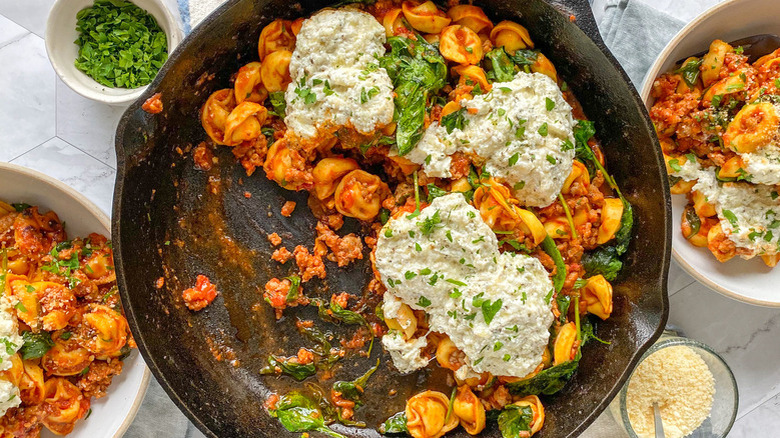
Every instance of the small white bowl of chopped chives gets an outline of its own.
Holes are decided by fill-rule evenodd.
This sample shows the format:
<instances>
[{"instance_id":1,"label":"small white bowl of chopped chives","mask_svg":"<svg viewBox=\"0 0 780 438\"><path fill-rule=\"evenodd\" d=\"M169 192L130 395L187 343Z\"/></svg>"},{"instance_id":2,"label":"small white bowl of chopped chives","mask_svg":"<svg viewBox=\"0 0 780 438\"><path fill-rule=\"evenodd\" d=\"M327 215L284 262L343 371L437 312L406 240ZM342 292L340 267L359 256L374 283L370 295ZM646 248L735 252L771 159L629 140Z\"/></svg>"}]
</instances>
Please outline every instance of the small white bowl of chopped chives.
<instances>
[{"instance_id":1,"label":"small white bowl of chopped chives","mask_svg":"<svg viewBox=\"0 0 780 438\"><path fill-rule=\"evenodd\" d=\"M168 56L179 43L183 35L178 21L160 0L57 0L50 11L45 32L46 48L51 64L63 82L80 95L93 100L113 105L125 105L137 99L156 76Z\"/></svg>"},{"instance_id":2,"label":"small white bowl of chopped chives","mask_svg":"<svg viewBox=\"0 0 780 438\"><path fill-rule=\"evenodd\" d=\"M631 438L655 438L654 419L654 403L658 402L665 438L721 438L727 436L735 420L738 407L738 390L736 380L726 362L709 347L702 343L667 332L645 353L624 387L610 405L610 412Z\"/></svg>"}]
</instances>

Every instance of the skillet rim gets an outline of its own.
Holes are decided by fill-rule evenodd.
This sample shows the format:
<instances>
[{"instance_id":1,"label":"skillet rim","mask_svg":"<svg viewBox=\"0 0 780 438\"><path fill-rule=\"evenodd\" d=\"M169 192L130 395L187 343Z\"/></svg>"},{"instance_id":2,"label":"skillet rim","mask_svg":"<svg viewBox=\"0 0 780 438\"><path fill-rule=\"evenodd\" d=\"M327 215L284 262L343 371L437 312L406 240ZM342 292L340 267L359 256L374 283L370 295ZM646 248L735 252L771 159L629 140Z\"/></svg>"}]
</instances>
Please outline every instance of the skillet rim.
<instances>
[{"instance_id":1,"label":"skillet rim","mask_svg":"<svg viewBox=\"0 0 780 438\"><path fill-rule=\"evenodd\" d=\"M567 18L594 43L611 67L616 70L627 86L633 105L641 114L645 130L650 133L656 165L662 184L661 188L664 201L664 213L665 237L663 241L663 258L661 262L660 283L661 304L659 323L653 332L636 350L612 388L605 396L566 438L576 437L585 431L606 409L628 380L644 354L664 332L669 316L668 275L671 257L672 221L671 195L665 170L661 165L663 161L660 144L644 104L637 90L626 73L604 43L587 0L537 0L545 3ZM122 195L127 169L127 158L124 146L124 132L134 113L140 109L143 103L154 94L165 77L182 55L185 47L204 37L207 26L226 11L244 0L228 0L210 14L183 39L170 56L153 81L135 102L126 109L117 126L115 137L117 169L112 209L112 233L114 239L117 279L122 300L130 303L122 258L120 216L123 202ZM206 436L218 438L198 417L178 394L157 365L157 359L150 354L146 347L145 337L140 328L144 326L131 307L127 306L126 315L139 350L152 373L171 400L188 419Z\"/></svg>"}]
</instances>

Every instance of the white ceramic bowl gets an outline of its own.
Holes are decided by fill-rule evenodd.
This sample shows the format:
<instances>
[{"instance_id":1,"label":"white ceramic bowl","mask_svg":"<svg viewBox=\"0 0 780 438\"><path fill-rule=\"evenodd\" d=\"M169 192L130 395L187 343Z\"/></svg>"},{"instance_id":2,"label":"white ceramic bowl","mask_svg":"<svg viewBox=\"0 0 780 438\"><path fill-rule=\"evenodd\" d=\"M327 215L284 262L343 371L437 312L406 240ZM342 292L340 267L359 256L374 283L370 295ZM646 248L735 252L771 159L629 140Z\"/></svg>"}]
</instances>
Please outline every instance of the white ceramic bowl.
<instances>
[{"instance_id":1,"label":"white ceramic bowl","mask_svg":"<svg viewBox=\"0 0 780 438\"><path fill-rule=\"evenodd\" d=\"M146 86L132 89L118 88L111 88L100 84L76 68L74 63L78 56L78 46L73 42L78 38L76 14L83 9L93 5L95 0L57 0L50 10L46 25L45 38L47 54L54 69L62 80L72 89L79 94L93 100L113 105L124 105L137 99L145 90ZM169 56L180 42L183 34L178 21L167 8L161 0L130 0L136 5L151 14L168 37L168 50Z\"/></svg>"},{"instance_id":2,"label":"white ceramic bowl","mask_svg":"<svg viewBox=\"0 0 780 438\"><path fill-rule=\"evenodd\" d=\"M759 34L771 34L780 35L780 0L728 0L709 9L692 21L675 36L658 57L645 78L640 94L648 108L654 103L650 95L654 79L672 69L677 61L695 53L707 50L713 39L720 39L728 42ZM719 293L738 300L757 305L780 307L780 267L772 269L767 267L759 257L747 261L736 257L725 263L718 262L708 249L695 247L686 241L680 231L681 216L686 203L685 196L673 194L673 256L686 271L701 282Z\"/></svg>"},{"instance_id":3,"label":"white ceramic bowl","mask_svg":"<svg viewBox=\"0 0 780 438\"><path fill-rule=\"evenodd\" d=\"M10 203L21 202L40 206L42 211L54 210L65 224L68 237L85 236L92 232L100 233L106 236L110 236L110 220L96 205L74 190L61 182L35 171L19 166L0 162L0 199ZM69 438L121 438L131 423L144 397L150 378L150 372L136 349L125 361L122 373L113 379L105 397L92 401L90 418L79 420ZM43 438L52 438L56 436L44 429Z\"/></svg>"}]
</instances>

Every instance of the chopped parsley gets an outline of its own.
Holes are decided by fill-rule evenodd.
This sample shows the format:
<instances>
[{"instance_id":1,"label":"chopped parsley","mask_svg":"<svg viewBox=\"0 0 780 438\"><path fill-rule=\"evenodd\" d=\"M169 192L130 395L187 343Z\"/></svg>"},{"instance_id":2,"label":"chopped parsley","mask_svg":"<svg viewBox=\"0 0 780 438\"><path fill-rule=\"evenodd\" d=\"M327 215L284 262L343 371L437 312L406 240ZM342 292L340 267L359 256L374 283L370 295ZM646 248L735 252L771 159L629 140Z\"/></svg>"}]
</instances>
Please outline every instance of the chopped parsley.
<instances>
[{"instance_id":1,"label":"chopped parsley","mask_svg":"<svg viewBox=\"0 0 780 438\"><path fill-rule=\"evenodd\" d=\"M538 130L538 132L541 136L546 137L548 134L548 125L545 121Z\"/></svg>"},{"instance_id":2,"label":"chopped parsley","mask_svg":"<svg viewBox=\"0 0 780 438\"><path fill-rule=\"evenodd\" d=\"M726 218L734 229L734 231L738 231L739 227L738 224L738 220L736 216L732 211L724 209L723 212L724 217Z\"/></svg>"},{"instance_id":3,"label":"chopped parsley","mask_svg":"<svg viewBox=\"0 0 780 438\"><path fill-rule=\"evenodd\" d=\"M555 102L551 99L549 97L545 99L545 104L547 112L548 111L550 111L555 108Z\"/></svg>"},{"instance_id":4,"label":"chopped parsley","mask_svg":"<svg viewBox=\"0 0 780 438\"><path fill-rule=\"evenodd\" d=\"M438 209L433 215L425 219L419 223L420 230L423 235L428 236L436 229L442 227L441 222L440 213Z\"/></svg>"},{"instance_id":5,"label":"chopped parsley","mask_svg":"<svg viewBox=\"0 0 780 438\"><path fill-rule=\"evenodd\" d=\"M428 298L424 296L420 296L419 301L418 299L417 305L421 306L422 307L427 307L431 305L432 303Z\"/></svg>"},{"instance_id":6,"label":"chopped parsley","mask_svg":"<svg viewBox=\"0 0 780 438\"><path fill-rule=\"evenodd\" d=\"M520 153L516 152L509 158L508 162L509 166L513 166L518 162L519 158L519 154Z\"/></svg>"}]
</instances>

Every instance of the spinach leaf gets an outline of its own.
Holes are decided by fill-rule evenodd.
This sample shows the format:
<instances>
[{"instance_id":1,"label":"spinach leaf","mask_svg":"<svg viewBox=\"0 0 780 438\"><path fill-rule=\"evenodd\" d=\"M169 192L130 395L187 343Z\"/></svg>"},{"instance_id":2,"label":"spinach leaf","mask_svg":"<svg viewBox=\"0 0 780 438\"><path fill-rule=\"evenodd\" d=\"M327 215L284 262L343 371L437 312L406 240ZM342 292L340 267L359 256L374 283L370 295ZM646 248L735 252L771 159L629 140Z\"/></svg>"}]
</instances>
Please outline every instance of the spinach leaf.
<instances>
[{"instance_id":1,"label":"spinach leaf","mask_svg":"<svg viewBox=\"0 0 780 438\"><path fill-rule=\"evenodd\" d=\"M341 398L355 402L355 408L363 407L363 403L361 396L364 391L368 380L374 372L378 369L380 361L377 359L376 365L368 370L366 373L352 381L338 381L333 384L333 391L341 393Z\"/></svg>"},{"instance_id":2,"label":"spinach leaf","mask_svg":"<svg viewBox=\"0 0 780 438\"><path fill-rule=\"evenodd\" d=\"M571 304L571 298L569 295L559 294L556 298L556 302L560 313L560 317L559 319L561 323L565 323L568 310Z\"/></svg>"},{"instance_id":3,"label":"spinach leaf","mask_svg":"<svg viewBox=\"0 0 780 438\"><path fill-rule=\"evenodd\" d=\"M489 60L491 68L488 73L488 76L496 82L510 82L514 77L516 72L514 63L513 62L503 47L499 47L492 50L485 55L485 58Z\"/></svg>"},{"instance_id":4,"label":"spinach leaf","mask_svg":"<svg viewBox=\"0 0 780 438\"><path fill-rule=\"evenodd\" d=\"M286 106L285 93L282 91L277 91L269 94L270 103L274 110L268 112L269 114L284 118L286 114Z\"/></svg>"},{"instance_id":5,"label":"spinach leaf","mask_svg":"<svg viewBox=\"0 0 780 438\"><path fill-rule=\"evenodd\" d=\"M277 418L286 429L291 432L297 432L318 431L326 434L334 438L347 438L342 435L325 426L323 413L319 408L314 401L297 391L293 391L281 397L277 403L275 409L269 410L271 416Z\"/></svg>"},{"instance_id":6,"label":"spinach leaf","mask_svg":"<svg viewBox=\"0 0 780 438\"><path fill-rule=\"evenodd\" d=\"M542 249L552 258L555 263L556 268L556 272L552 279L554 287L556 292L560 292L562 289L566 278L567 272L566 266L562 256L554 241L550 236L546 236L541 245Z\"/></svg>"},{"instance_id":7,"label":"spinach leaf","mask_svg":"<svg viewBox=\"0 0 780 438\"><path fill-rule=\"evenodd\" d=\"M427 186L428 196L428 203L431 203L433 199L443 196L447 195L449 192L440 188L430 182Z\"/></svg>"},{"instance_id":8,"label":"spinach leaf","mask_svg":"<svg viewBox=\"0 0 780 438\"><path fill-rule=\"evenodd\" d=\"M408 434L407 419L404 411L401 411L388 418L385 422L381 424L379 429L380 433L385 434Z\"/></svg>"},{"instance_id":9,"label":"spinach leaf","mask_svg":"<svg viewBox=\"0 0 780 438\"><path fill-rule=\"evenodd\" d=\"M260 371L261 374L275 374L278 368L282 373L288 375L299 381L301 381L316 374L316 367L314 363L304 364L300 364L291 360L274 355L271 355L267 358L269 365Z\"/></svg>"},{"instance_id":10,"label":"spinach leaf","mask_svg":"<svg viewBox=\"0 0 780 438\"><path fill-rule=\"evenodd\" d=\"M589 341L592 339L603 344L609 345L611 343L600 338L595 334L595 325L588 316L581 320L581 340L580 349Z\"/></svg>"},{"instance_id":11,"label":"spinach leaf","mask_svg":"<svg viewBox=\"0 0 780 438\"><path fill-rule=\"evenodd\" d=\"M367 320L359 313L345 309L334 301L331 301L329 310L325 305L322 300L314 299L311 304L318 306L318 316L325 321L336 323L342 322L351 325L363 325L368 331L371 337L368 353L370 355L373 345L374 340L373 331Z\"/></svg>"},{"instance_id":12,"label":"spinach leaf","mask_svg":"<svg viewBox=\"0 0 780 438\"><path fill-rule=\"evenodd\" d=\"M521 50L517 50L514 55L511 56L512 61L516 64L521 67L533 65L536 61L539 53L533 50L523 49Z\"/></svg>"},{"instance_id":13,"label":"spinach leaf","mask_svg":"<svg viewBox=\"0 0 780 438\"><path fill-rule=\"evenodd\" d=\"M582 259L582 264L588 276L589 277L601 274L609 281L614 280L619 272L622 268L623 264L619 257L616 246L602 246L592 251L584 253Z\"/></svg>"},{"instance_id":14,"label":"spinach leaf","mask_svg":"<svg viewBox=\"0 0 780 438\"><path fill-rule=\"evenodd\" d=\"M54 344L49 333L42 331L38 333L34 333L30 331L26 331L21 334L24 342L19 351L22 355L22 359L27 360L40 358L54 346Z\"/></svg>"},{"instance_id":15,"label":"spinach leaf","mask_svg":"<svg viewBox=\"0 0 780 438\"><path fill-rule=\"evenodd\" d=\"M447 72L446 63L436 47L430 44L418 35L416 40L403 37L390 37L387 41L391 48L391 52L380 59L380 66L385 68L393 83L396 95L395 99L396 143L399 155L404 155L413 149L422 136L427 102L434 95L445 85Z\"/></svg>"},{"instance_id":16,"label":"spinach leaf","mask_svg":"<svg viewBox=\"0 0 780 438\"><path fill-rule=\"evenodd\" d=\"M695 209L690 206L687 206L684 213L686 221L688 222L691 229L690 234L685 236L686 239L689 239L695 235L700 231L701 227L701 220L698 215L695 211Z\"/></svg>"},{"instance_id":17,"label":"spinach leaf","mask_svg":"<svg viewBox=\"0 0 780 438\"><path fill-rule=\"evenodd\" d=\"M507 384L509 392L516 395L539 395L537 394L551 395L556 393L562 389L577 369L579 361L580 360L576 359L559 364L541 371L541 372L532 378Z\"/></svg>"},{"instance_id":18,"label":"spinach leaf","mask_svg":"<svg viewBox=\"0 0 780 438\"><path fill-rule=\"evenodd\" d=\"M529 406L519 406L512 404L505 406L498 418L498 427L502 434L503 438L519 438L522 436L527 436L527 434L522 434L519 432L530 432L533 419L533 409Z\"/></svg>"},{"instance_id":19,"label":"spinach leaf","mask_svg":"<svg viewBox=\"0 0 780 438\"><path fill-rule=\"evenodd\" d=\"M700 67L703 61L702 59L698 60L692 59L684 64L678 69L673 72L676 73L680 73L684 81L691 90L695 86L700 73Z\"/></svg>"},{"instance_id":20,"label":"spinach leaf","mask_svg":"<svg viewBox=\"0 0 780 438\"><path fill-rule=\"evenodd\" d=\"M613 280L622 267L619 257L627 251L630 242L633 225L633 207L623 195L612 176L608 174L603 166L598 160L587 142L595 135L595 128L593 122L580 119L574 129L576 144L575 150L576 158L585 163L590 164L602 172L604 179L617 193L624 207L621 219L621 226L615 237L615 246L601 247L583 256L583 264L589 276L603 274L609 281ZM590 172L594 167L589 167Z\"/></svg>"},{"instance_id":21,"label":"spinach leaf","mask_svg":"<svg viewBox=\"0 0 780 438\"><path fill-rule=\"evenodd\" d=\"M28 208L32 207L31 206L30 204L24 203L15 203L10 205L18 212L22 212Z\"/></svg>"},{"instance_id":22,"label":"spinach leaf","mask_svg":"<svg viewBox=\"0 0 780 438\"><path fill-rule=\"evenodd\" d=\"M624 208L621 218L621 225L615 236L615 246L617 254L620 255L624 254L627 250L630 243L633 224L633 209L631 204L618 192Z\"/></svg>"},{"instance_id":23,"label":"spinach leaf","mask_svg":"<svg viewBox=\"0 0 780 438\"><path fill-rule=\"evenodd\" d=\"M293 275L285 278L291 282L291 285L288 291L286 298L286 302L292 302L297 300L299 295L301 281L300 277L296 276L297 275Z\"/></svg>"},{"instance_id":24,"label":"spinach leaf","mask_svg":"<svg viewBox=\"0 0 780 438\"><path fill-rule=\"evenodd\" d=\"M440 125L446 128L447 133L451 133L455 129L463 130L468 123L468 120L464 116L466 109L462 108L443 117L440 122Z\"/></svg>"}]
</instances>

